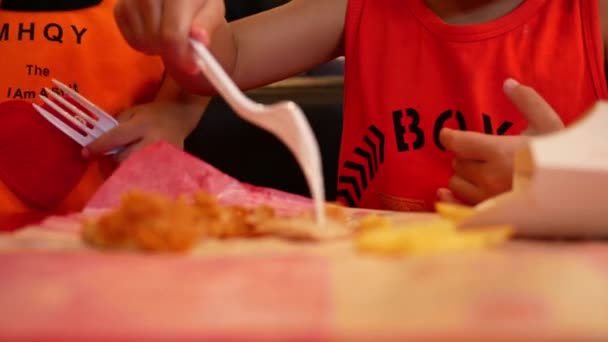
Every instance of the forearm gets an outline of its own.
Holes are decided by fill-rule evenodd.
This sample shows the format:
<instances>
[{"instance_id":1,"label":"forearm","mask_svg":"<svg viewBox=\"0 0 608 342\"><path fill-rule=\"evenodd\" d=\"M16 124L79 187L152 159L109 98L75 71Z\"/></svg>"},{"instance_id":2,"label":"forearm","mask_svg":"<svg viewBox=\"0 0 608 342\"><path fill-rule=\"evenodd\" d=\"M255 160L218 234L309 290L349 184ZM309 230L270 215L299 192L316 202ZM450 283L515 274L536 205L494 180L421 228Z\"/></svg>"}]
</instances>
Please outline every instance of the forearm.
<instances>
[{"instance_id":1,"label":"forearm","mask_svg":"<svg viewBox=\"0 0 608 342\"><path fill-rule=\"evenodd\" d=\"M164 80L153 102L169 102L176 103L182 106L179 120L180 124L188 135L196 127L208 105L211 99L210 97L193 94L180 87L171 77L167 75Z\"/></svg>"},{"instance_id":2,"label":"forearm","mask_svg":"<svg viewBox=\"0 0 608 342\"><path fill-rule=\"evenodd\" d=\"M234 62L232 77L241 88L248 89L264 85L287 78L305 71L339 56L342 43L346 6L346 0L293 0L287 4L251 17L245 18L230 24L236 42Z\"/></svg>"},{"instance_id":3,"label":"forearm","mask_svg":"<svg viewBox=\"0 0 608 342\"><path fill-rule=\"evenodd\" d=\"M218 61L241 89L249 89L274 82L308 70L338 56L340 51L346 6L346 0L294 0L283 6L233 22L220 25L212 35L210 49ZM212 95L216 93L212 86L201 75L201 81L190 89L200 94Z\"/></svg>"}]
</instances>

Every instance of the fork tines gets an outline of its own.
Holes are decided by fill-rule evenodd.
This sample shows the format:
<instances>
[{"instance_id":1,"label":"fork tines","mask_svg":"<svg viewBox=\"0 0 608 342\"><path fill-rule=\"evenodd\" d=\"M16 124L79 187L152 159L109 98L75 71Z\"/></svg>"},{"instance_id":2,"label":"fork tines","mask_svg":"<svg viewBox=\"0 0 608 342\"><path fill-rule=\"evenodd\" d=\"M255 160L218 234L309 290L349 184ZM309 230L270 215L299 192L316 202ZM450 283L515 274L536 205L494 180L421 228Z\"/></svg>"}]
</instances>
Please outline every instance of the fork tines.
<instances>
[{"instance_id":1,"label":"fork tines","mask_svg":"<svg viewBox=\"0 0 608 342\"><path fill-rule=\"evenodd\" d=\"M52 124L74 140L80 145L85 146L106 132L115 127L118 123L113 117L106 113L87 99L69 87L57 80L53 79L52 82L59 87L68 98L59 95L55 92L45 87L46 95L40 95L41 100L48 106L48 110L34 103L33 106L40 114ZM74 103L68 100L69 97Z\"/></svg>"}]
</instances>

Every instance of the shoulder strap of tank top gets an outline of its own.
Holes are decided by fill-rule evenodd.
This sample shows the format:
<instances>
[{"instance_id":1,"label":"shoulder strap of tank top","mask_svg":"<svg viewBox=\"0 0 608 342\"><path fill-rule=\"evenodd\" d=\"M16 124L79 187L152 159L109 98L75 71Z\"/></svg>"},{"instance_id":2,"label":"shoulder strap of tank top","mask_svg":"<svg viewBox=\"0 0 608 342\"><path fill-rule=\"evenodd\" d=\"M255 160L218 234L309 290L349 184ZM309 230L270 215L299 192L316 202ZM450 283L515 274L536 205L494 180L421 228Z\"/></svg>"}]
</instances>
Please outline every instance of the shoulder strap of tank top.
<instances>
[{"instance_id":1,"label":"shoulder strap of tank top","mask_svg":"<svg viewBox=\"0 0 608 342\"><path fill-rule=\"evenodd\" d=\"M597 97L601 99L608 99L608 94L607 79L606 68L605 44L601 30L599 7L599 0L579 0L581 7L584 41L586 52L588 62L594 84Z\"/></svg>"}]
</instances>

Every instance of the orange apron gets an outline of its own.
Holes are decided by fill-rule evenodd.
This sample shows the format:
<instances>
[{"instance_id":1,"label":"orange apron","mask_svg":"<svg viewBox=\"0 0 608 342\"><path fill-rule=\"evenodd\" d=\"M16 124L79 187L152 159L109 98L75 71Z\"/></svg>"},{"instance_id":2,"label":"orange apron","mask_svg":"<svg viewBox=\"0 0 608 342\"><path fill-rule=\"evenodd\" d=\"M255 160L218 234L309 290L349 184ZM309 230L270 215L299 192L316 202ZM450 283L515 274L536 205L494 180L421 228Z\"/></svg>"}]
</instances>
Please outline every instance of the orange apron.
<instances>
[{"instance_id":1,"label":"orange apron","mask_svg":"<svg viewBox=\"0 0 608 342\"><path fill-rule=\"evenodd\" d=\"M152 101L162 81L164 67L160 59L144 55L130 48L121 35L114 21L113 14L115 0L105 0L98 5L83 9L67 11L39 12L0 10L0 103L14 100L40 102L37 98L45 86L54 90L51 79L55 78L69 85L114 116L131 106ZM79 211L115 167L108 159L89 163L74 186L62 200L34 205L27 200L28 196L16 190L24 180L15 181L13 177L0 178L0 214L25 213L29 211L51 211L59 213ZM64 176L60 174L49 174L44 170L40 170L40 177L51 182ZM8 165L6 174L16 173L8 160L3 161ZM18 141L18 134L9 145L25 146ZM36 153L43 157L45 152L28 150L22 153ZM27 167L36 168L41 167L33 160ZM0 124L11 124L2 120L6 115L0 117ZM48 184L40 180L36 180L43 184Z\"/></svg>"}]
</instances>

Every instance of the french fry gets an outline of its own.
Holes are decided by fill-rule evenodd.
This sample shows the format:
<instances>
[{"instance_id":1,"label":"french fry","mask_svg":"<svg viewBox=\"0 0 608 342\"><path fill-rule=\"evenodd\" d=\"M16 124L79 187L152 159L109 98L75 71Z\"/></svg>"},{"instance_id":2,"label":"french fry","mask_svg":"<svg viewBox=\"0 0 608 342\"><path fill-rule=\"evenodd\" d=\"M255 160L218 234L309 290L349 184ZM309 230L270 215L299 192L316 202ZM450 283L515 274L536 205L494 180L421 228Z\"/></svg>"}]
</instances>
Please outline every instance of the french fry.
<instances>
[{"instance_id":1,"label":"french fry","mask_svg":"<svg viewBox=\"0 0 608 342\"><path fill-rule=\"evenodd\" d=\"M438 202L434 205L437 212L441 217L457 222L461 221L473 215L474 209L471 207L463 205L449 203L443 202Z\"/></svg>"},{"instance_id":2,"label":"french fry","mask_svg":"<svg viewBox=\"0 0 608 342\"><path fill-rule=\"evenodd\" d=\"M508 225L499 225L495 226L473 229L475 230L468 230L460 231L460 234L466 237L472 238L476 238L480 240L480 244L486 247L490 247L497 246L503 243L511 237L513 233L512 227Z\"/></svg>"},{"instance_id":3,"label":"french fry","mask_svg":"<svg viewBox=\"0 0 608 342\"><path fill-rule=\"evenodd\" d=\"M356 230L359 233L374 230L386 228L391 228L393 225L390 219L386 217L381 216L372 214L364 217L359 221Z\"/></svg>"},{"instance_id":4,"label":"french fry","mask_svg":"<svg viewBox=\"0 0 608 342\"><path fill-rule=\"evenodd\" d=\"M457 230L454 222L447 219L438 219L430 221L411 223L394 227L385 225L379 228L363 230L355 237L355 245L358 251L365 253L394 256L405 255L425 255L459 251L472 251L495 247L505 242L510 236L512 231L509 226L500 226L464 231Z\"/></svg>"}]
</instances>

